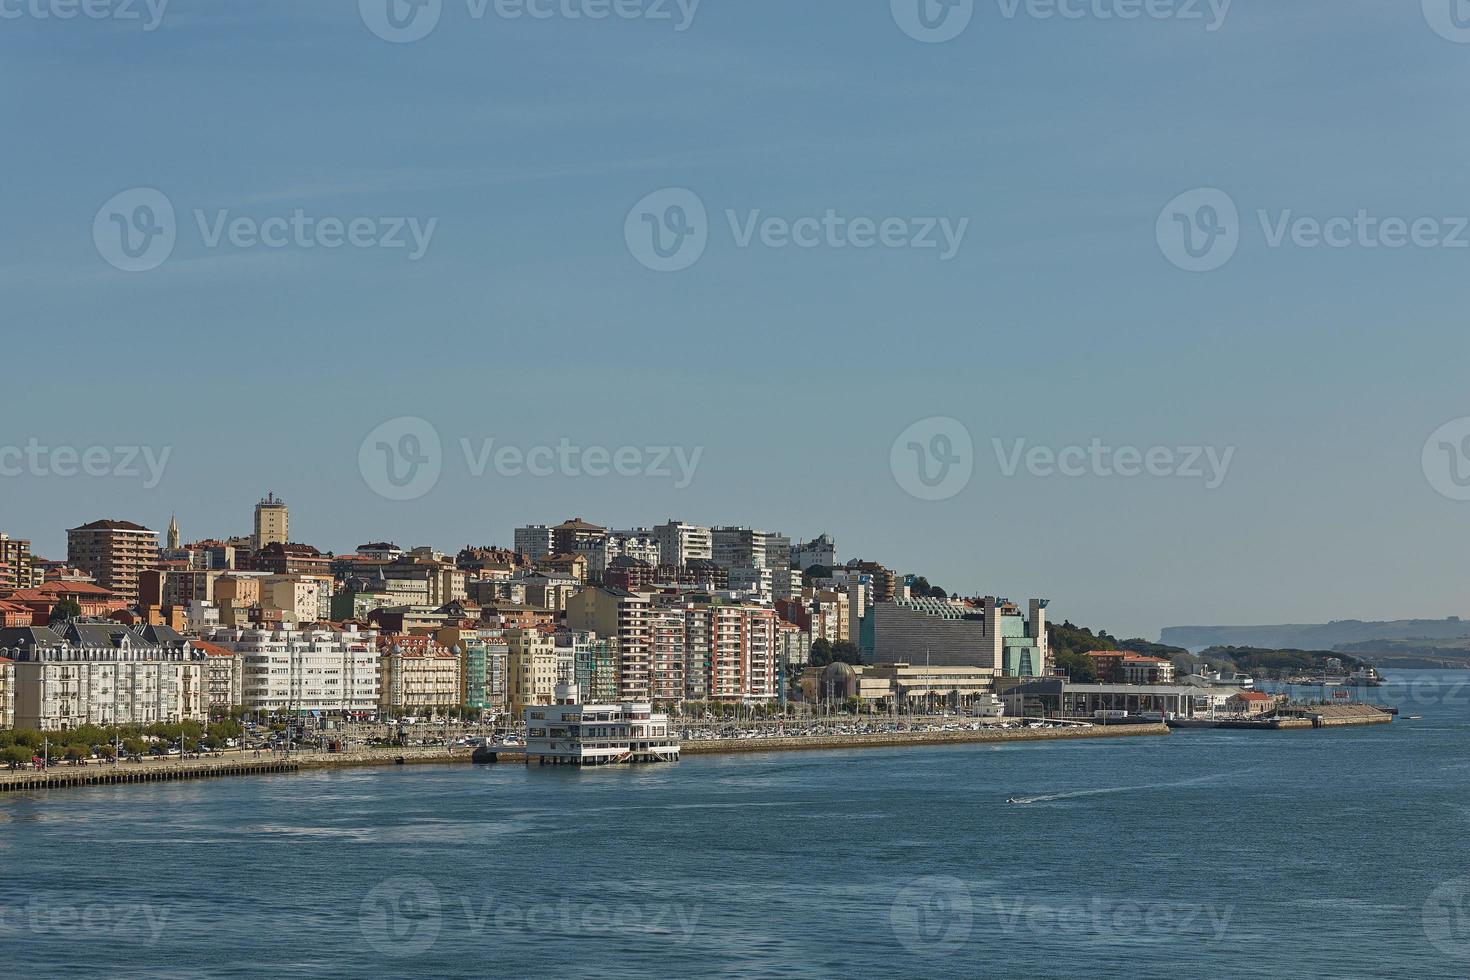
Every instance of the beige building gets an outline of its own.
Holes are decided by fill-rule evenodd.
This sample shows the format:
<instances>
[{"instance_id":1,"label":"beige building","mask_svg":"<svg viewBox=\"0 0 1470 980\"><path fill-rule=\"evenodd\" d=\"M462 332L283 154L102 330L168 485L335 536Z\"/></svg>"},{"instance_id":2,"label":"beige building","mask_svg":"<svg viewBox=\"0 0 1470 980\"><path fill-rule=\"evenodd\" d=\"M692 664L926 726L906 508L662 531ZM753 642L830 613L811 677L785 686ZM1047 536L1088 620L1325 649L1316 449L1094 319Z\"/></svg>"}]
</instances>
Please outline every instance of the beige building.
<instances>
[{"instance_id":1,"label":"beige building","mask_svg":"<svg viewBox=\"0 0 1470 980\"><path fill-rule=\"evenodd\" d=\"M510 629L505 631L504 639L509 649L508 662L510 709L512 717L521 718L527 705L552 705L558 677L558 653L553 636L536 629Z\"/></svg>"},{"instance_id":2,"label":"beige building","mask_svg":"<svg viewBox=\"0 0 1470 980\"><path fill-rule=\"evenodd\" d=\"M119 520L100 520L68 530L68 563L93 577L98 585L111 591L116 598L130 606L138 605L140 597L140 573L158 567L159 547L156 533L141 525Z\"/></svg>"},{"instance_id":3,"label":"beige building","mask_svg":"<svg viewBox=\"0 0 1470 980\"><path fill-rule=\"evenodd\" d=\"M243 706L243 659L240 655L203 640L193 640L192 645L204 659L208 712L215 717L226 715L234 708Z\"/></svg>"},{"instance_id":4,"label":"beige building","mask_svg":"<svg viewBox=\"0 0 1470 980\"><path fill-rule=\"evenodd\" d=\"M262 609L278 610L289 613L296 623L309 624L330 619L331 578L325 577L296 574L292 575L274 575L261 579L259 583L259 603Z\"/></svg>"},{"instance_id":5,"label":"beige building","mask_svg":"<svg viewBox=\"0 0 1470 980\"><path fill-rule=\"evenodd\" d=\"M219 577L214 584L214 601L218 608L220 624L227 626L244 625L248 622L248 610L261 604L261 576L234 573Z\"/></svg>"},{"instance_id":6,"label":"beige building","mask_svg":"<svg viewBox=\"0 0 1470 980\"><path fill-rule=\"evenodd\" d=\"M36 572L34 557L30 550L30 541L12 538L4 532L0 532L0 591L34 588L42 584L42 576Z\"/></svg>"},{"instance_id":7,"label":"beige building","mask_svg":"<svg viewBox=\"0 0 1470 980\"><path fill-rule=\"evenodd\" d=\"M254 526L251 541L252 549L258 551L270 544L287 544L289 540L289 513L286 503L270 493L256 505L254 513Z\"/></svg>"},{"instance_id":8,"label":"beige building","mask_svg":"<svg viewBox=\"0 0 1470 980\"><path fill-rule=\"evenodd\" d=\"M445 714L462 703L462 664L459 656L441 647L425 652L411 652L393 648L381 656L381 682L380 713L392 717L415 716L428 717Z\"/></svg>"},{"instance_id":9,"label":"beige building","mask_svg":"<svg viewBox=\"0 0 1470 980\"><path fill-rule=\"evenodd\" d=\"M567 602L566 625L569 629L591 631L599 636L617 640L618 649L618 698L623 701L651 701L651 679L652 639L650 624L651 598L650 593L639 593L611 587L590 587L571 597Z\"/></svg>"}]
</instances>

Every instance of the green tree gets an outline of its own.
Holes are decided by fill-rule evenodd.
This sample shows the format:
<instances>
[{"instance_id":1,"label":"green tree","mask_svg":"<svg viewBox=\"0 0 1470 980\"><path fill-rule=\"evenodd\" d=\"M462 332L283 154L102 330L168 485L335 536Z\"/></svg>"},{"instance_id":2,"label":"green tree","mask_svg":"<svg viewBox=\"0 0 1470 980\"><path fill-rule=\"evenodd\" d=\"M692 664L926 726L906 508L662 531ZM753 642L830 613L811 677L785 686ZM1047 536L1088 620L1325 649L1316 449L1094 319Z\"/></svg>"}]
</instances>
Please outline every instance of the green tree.
<instances>
[{"instance_id":1,"label":"green tree","mask_svg":"<svg viewBox=\"0 0 1470 980\"><path fill-rule=\"evenodd\" d=\"M82 611L78 602L73 598L69 596L63 598L53 606L49 616L49 623L55 624L82 617Z\"/></svg>"},{"instance_id":2,"label":"green tree","mask_svg":"<svg viewBox=\"0 0 1470 980\"><path fill-rule=\"evenodd\" d=\"M0 760L8 764L29 764L33 756L33 751L29 747L21 745L12 745L0 750Z\"/></svg>"}]
</instances>

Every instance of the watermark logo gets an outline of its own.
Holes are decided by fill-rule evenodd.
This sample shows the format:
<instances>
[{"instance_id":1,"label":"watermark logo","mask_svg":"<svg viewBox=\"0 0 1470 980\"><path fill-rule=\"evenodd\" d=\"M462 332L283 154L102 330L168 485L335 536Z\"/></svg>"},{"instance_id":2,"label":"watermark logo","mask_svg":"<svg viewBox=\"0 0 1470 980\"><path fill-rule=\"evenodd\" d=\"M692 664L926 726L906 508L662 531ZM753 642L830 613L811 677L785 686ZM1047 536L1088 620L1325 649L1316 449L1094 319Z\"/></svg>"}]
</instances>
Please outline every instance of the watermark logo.
<instances>
[{"instance_id":1,"label":"watermark logo","mask_svg":"<svg viewBox=\"0 0 1470 980\"><path fill-rule=\"evenodd\" d=\"M1207 33L1214 33L1223 28L1234 0L1113 0L997 0L1003 17L1007 20L1014 20L1023 12L1029 19L1079 21L1087 19L1102 21L1130 21L1144 19L1159 21L1202 22Z\"/></svg>"},{"instance_id":2,"label":"watermark logo","mask_svg":"<svg viewBox=\"0 0 1470 980\"><path fill-rule=\"evenodd\" d=\"M893 442L890 452L890 469L900 488L917 499L928 501L940 501L954 498L969 485L973 475L975 455L971 433L961 421L947 417L931 417L917 422L905 429Z\"/></svg>"},{"instance_id":3,"label":"watermark logo","mask_svg":"<svg viewBox=\"0 0 1470 980\"><path fill-rule=\"evenodd\" d=\"M653 271L665 273L682 271L691 267L703 256L709 242L709 223L707 211L701 198L693 191L683 188L666 188L647 195L630 210L625 221L624 236L629 251L640 264Z\"/></svg>"},{"instance_id":4,"label":"watermark logo","mask_svg":"<svg viewBox=\"0 0 1470 980\"><path fill-rule=\"evenodd\" d=\"M895 22L905 34L917 41L933 44L943 43L953 40L963 34L970 24L974 14L975 0L890 0L891 12Z\"/></svg>"},{"instance_id":5,"label":"watermark logo","mask_svg":"<svg viewBox=\"0 0 1470 980\"><path fill-rule=\"evenodd\" d=\"M992 440L993 450L1001 474L1008 478L1014 477L1023 469L1033 478L1045 478L1057 475L1068 478L1092 477L1133 479L1143 477L1201 480L1207 490L1216 490L1224 483L1236 452L1236 447L1191 446L1112 447L1095 436L1087 446L1073 445L1058 449L1040 445L1029 445L1027 439L1016 439L1008 446L999 437Z\"/></svg>"},{"instance_id":6,"label":"watermark logo","mask_svg":"<svg viewBox=\"0 0 1470 980\"><path fill-rule=\"evenodd\" d=\"M170 445L161 448L150 446L46 446L33 436L25 445L0 446L0 478L73 478L78 476L141 480L143 489L152 490L161 483L173 449Z\"/></svg>"},{"instance_id":7,"label":"watermark logo","mask_svg":"<svg viewBox=\"0 0 1470 980\"><path fill-rule=\"evenodd\" d=\"M769 215L759 208L742 210L726 209L723 216L735 249L761 247L777 251L790 249L809 250L933 250L941 263L953 260L961 250L972 219L965 217L918 216L914 217L848 215L828 207L823 213L792 216ZM632 209L625 220L624 235L629 251L641 265L658 272L676 272L689 268L703 256L713 232L704 201L695 193L685 188L669 188L649 194Z\"/></svg>"},{"instance_id":8,"label":"watermark logo","mask_svg":"<svg viewBox=\"0 0 1470 980\"><path fill-rule=\"evenodd\" d=\"M112 266L124 272L144 272L157 268L169 258L176 244L177 226L173 204L167 196L157 189L139 187L120 192L103 204L94 217L93 240L99 255Z\"/></svg>"},{"instance_id":9,"label":"watermark logo","mask_svg":"<svg viewBox=\"0 0 1470 980\"><path fill-rule=\"evenodd\" d=\"M435 944L442 928L441 897L436 887L422 876L399 876L383 881L370 890L360 905L359 926L361 933L371 947L385 956L401 958L422 954Z\"/></svg>"},{"instance_id":10,"label":"watermark logo","mask_svg":"<svg viewBox=\"0 0 1470 980\"><path fill-rule=\"evenodd\" d=\"M498 933L517 937L536 936L636 937L639 941L684 946L693 941L703 906L618 901L576 902L564 897L558 904L542 901L522 906L490 896L459 895L457 902L446 902L432 882L418 875L390 877L370 890L359 907L359 929L371 948L386 956L401 960L428 952L446 930L459 941Z\"/></svg>"},{"instance_id":11,"label":"watermark logo","mask_svg":"<svg viewBox=\"0 0 1470 980\"><path fill-rule=\"evenodd\" d=\"M1463 877L1440 884L1430 895L1423 906L1421 920L1425 936L1438 951L1448 956L1459 958L1470 958L1470 878Z\"/></svg>"},{"instance_id":12,"label":"watermark logo","mask_svg":"<svg viewBox=\"0 0 1470 980\"><path fill-rule=\"evenodd\" d=\"M426 254L438 225L438 219L412 216L318 216L298 207L287 213L261 217L237 214L228 208L207 211L196 207L191 213L202 247L209 249L228 247L239 250L300 248L334 250L339 248L405 250L408 261L418 261ZM124 272L145 272L159 267L171 256L180 233L172 201L160 191L150 188L134 188L114 196L98 211L93 224L93 239L101 258Z\"/></svg>"},{"instance_id":13,"label":"watermark logo","mask_svg":"<svg viewBox=\"0 0 1470 980\"><path fill-rule=\"evenodd\" d=\"M1156 239L1163 254L1175 266L1186 271L1201 273L1220 269L1233 258L1240 244L1240 216L1233 199L1225 192L1216 188L1199 188L1181 194L1169 202L1159 214L1156 225Z\"/></svg>"},{"instance_id":14,"label":"watermark logo","mask_svg":"<svg viewBox=\"0 0 1470 980\"><path fill-rule=\"evenodd\" d=\"M1459 250L1470 249L1470 215L1412 216L1381 215L1367 208L1323 217L1299 213L1293 208L1276 210L1256 209L1255 214L1262 244L1271 249L1396 250L1405 248ZM1216 188L1201 188L1176 197L1160 213L1156 227L1157 242L1165 257L1176 266L1189 272L1211 272L1227 264L1244 242L1246 230L1234 199Z\"/></svg>"},{"instance_id":15,"label":"watermark logo","mask_svg":"<svg viewBox=\"0 0 1470 980\"><path fill-rule=\"evenodd\" d=\"M1422 6L1425 19L1431 28L1443 38L1458 43L1470 43L1470 0L1422 0Z\"/></svg>"},{"instance_id":16,"label":"watermark logo","mask_svg":"<svg viewBox=\"0 0 1470 980\"><path fill-rule=\"evenodd\" d=\"M392 501L408 501L422 498L436 486L442 473L443 463L442 443L437 429L427 420L416 417L400 417L386 421L369 433L360 446L358 460L360 472L367 486L380 496Z\"/></svg>"},{"instance_id":17,"label":"watermark logo","mask_svg":"<svg viewBox=\"0 0 1470 980\"><path fill-rule=\"evenodd\" d=\"M373 34L385 41L392 43L411 43L427 37L436 27L441 17L443 0L359 0L359 11L362 21Z\"/></svg>"},{"instance_id":18,"label":"watermark logo","mask_svg":"<svg viewBox=\"0 0 1470 980\"><path fill-rule=\"evenodd\" d=\"M969 886L959 879L942 876L931 876L918 879L900 890L890 908L889 920L892 931L902 946L911 953L927 957L949 955L963 947L970 937L974 920L974 902Z\"/></svg>"},{"instance_id":19,"label":"watermark logo","mask_svg":"<svg viewBox=\"0 0 1470 980\"><path fill-rule=\"evenodd\" d=\"M35 939L56 937L70 942L106 941L122 946L153 946L158 943L165 929L169 911L146 904L108 904L102 903L70 904L31 899L23 907L18 903L0 906L0 935L22 943L27 937Z\"/></svg>"},{"instance_id":20,"label":"watermark logo","mask_svg":"<svg viewBox=\"0 0 1470 980\"><path fill-rule=\"evenodd\" d=\"M1458 501L1470 501L1470 416L1447 422L1430 435L1423 448L1421 460L1424 474L1433 489L1446 498Z\"/></svg>"},{"instance_id":21,"label":"watermark logo","mask_svg":"<svg viewBox=\"0 0 1470 980\"><path fill-rule=\"evenodd\" d=\"M498 443L494 438L482 439L478 445L464 437L460 443L469 474L476 479L492 471L501 478L530 477L540 479L555 477L600 479L612 476L627 478L671 479L675 490L684 490L692 484L705 448L668 445L648 446L581 446L564 437L555 446L545 445L526 447Z\"/></svg>"},{"instance_id":22,"label":"watermark logo","mask_svg":"<svg viewBox=\"0 0 1470 980\"><path fill-rule=\"evenodd\" d=\"M615 18L624 21L672 22L675 33L684 33L692 26L702 0L464 0L465 15L471 22L480 22L490 16L507 21L601 21ZM409 43L423 39L435 30L443 14L443 0L359 0L359 15L371 33L390 43Z\"/></svg>"},{"instance_id":23,"label":"watermark logo","mask_svg":"<svg viewBox=\"0 0 1470 980\"><path fill-rule=\"evenodd\" d=\"M109 20L121 22L141 22L143 32L153 32L161 25L169 0L0 0L0 20L16 20L27 18L42 21L48 20L69 21L81 17L91 20Z\"/></svg>"}]
</instances>

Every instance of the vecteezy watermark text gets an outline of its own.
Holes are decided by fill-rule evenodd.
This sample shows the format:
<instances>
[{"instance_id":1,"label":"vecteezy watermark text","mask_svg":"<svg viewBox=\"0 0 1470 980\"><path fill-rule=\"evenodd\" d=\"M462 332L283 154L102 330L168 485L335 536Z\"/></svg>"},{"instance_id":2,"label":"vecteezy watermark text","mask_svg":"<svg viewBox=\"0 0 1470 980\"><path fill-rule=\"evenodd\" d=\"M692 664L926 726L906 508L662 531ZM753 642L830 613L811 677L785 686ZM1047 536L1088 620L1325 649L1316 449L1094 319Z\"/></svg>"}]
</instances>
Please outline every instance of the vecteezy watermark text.
<instances>
[{"instance_id":1,"label":"vecteezy watermark text","mask_svg":"<svg viewBox=\"0 0 1470 980\"><path fill-rule=\"evenodd\" d=\"M638 478L670 481L675 489L686 489L693 483L704 454L703 446L661 445L582 445L565 436L555 444L523 446L499 442L496 438L460 438L459 443L469 477L479 479L492 475L502 478ZM421 498L437 485L444 468L443 442L435 425L418 417L400 417L380 424L362 441L358 456L359 470L369 488L387 499L403 501Z\"/></svg>"},{"instance_id":2,"label":"vecteezy watermark text","mask_svg":"<svg viewBox=\"0 0 1470 980\"><path fill-rule=\"evenodd\" d=\"M22 446L0 446L0 478L11 479L24 477L43 478L71 478L79 476L98 478L141 479L144 489L154 489L161 483L173 447L131 446L46 446L33 436Z\"/></svg>"},{"instance_id":3,"label":"vecteezy watermark text","mask_svg":"<svg viewBox=\"0 0 1470 980\"><path fill-rule=\"evenodd\" d=\"M818 214L790 216L770 215L760 208L742 210L726 209L723 215L734 246L743 250L758 246L774 250L910 250L935 252L942 263L953 260L960 251L972 220L967 217L918 216L914 217L875 217L845 214L831 207ZM697 263L708 246L713 231L705 203L695 192L686 188L666 188L647 195L634 206L625 218L624 235L629 252L643 266L657 272L679 272Z\"/></svg>"},{"instance_id":4,"label":"vecteezy watermark text","mask_svg":"<svg viewBox=\"0 0 1470 980\"><path fill-rule=\"evenodd\" d=\"M1082 942L1104 945L1162 942L1188 937L1201 944L1219 944L1225 939L1235 906L1220 907L1206 903L1126 899L1096 895L1048 903L1020 895L979 895L969 883L946 875L918 878L898 891L890 908L889 923L894 936L907 951L928 958L964 955L978 917L991 920L982 925L988 935L996 928L1009 937L1024 933L1052 941L1060 935Z\"/></svg>"},{"instance_id":5,"label":"vecteezy watermark text","mask_svg":"<svg viewBox=\"0 0 1470 980\"><path fill-rule=\"evenodd\" d=\"M1043 478L1058 475L1068 478L1092 477L1129 479L1143 477L1201 480L1208 490L1218 489L1224 482L1236 452L1236 447L1193 446L1111 447L1095 436L1086 446L1074 445L1058 449L1040 445L1029 445L1026 439L1014 439L1009 446L999 438L991 440L1001 474L1008 478L1016 476L1022 468L1032 477Z\"/></svg>"},{"instance_id":6,"label":"vecteezy watermark text","mask_svg":"<svg viewBox=\"0 0 1470 980\"><path fill-rule=\"evenodd\" d=\"M1262 242L1269 249L1397 250L1406 248L1459 250L1470 248L1470 215L1422 215L1410 217L1381 214L1365 207L1349 213L1323 216L1301 214L1292 207L1278 210L1258 209L1255 214ZM1217 188L1201 188L1178 195L1162 209L1156 223L1156 238L1161 251L1173 265L1190 272L1211 272L1226 265L1242 246L1247 228L1242 222L1237 205L1228 193Z\"/></svg>"},{"instance_id":7,"label":"vecteezy watermark text","mask_svg":"<svg viewBox=\"0 0 1470 980\"><path fill-rule=\"evenodd\" d=\"M71 21L79 18L96 21L139 22L144 32L153 32L160 26L170 0L0 0L0 20L13 20L30 19L40 21Z\"/></svg>"},{"instance_id":8,"label":"vecteezy watermark text","mask_svg":"<svg viewBox=\"0 0 1470 980\"><path fill-rule=\"evenodd\" d=\"M507 21L571 21L637 20L672 24L674 32L683 33L692 26L702 0L463 0L466 17L478 23L490 16ZM378 38L393 43L409 43L423 39L434 31L444 14L446 0L359 0L359 14L365 26Z\"/></svg>"},{"instance_id":9,"label":"vecteezy watermark text","mask_svg":"<svg viewBox=\"0 0 1470 980\"><path fill-rule=\"evenodd\" d=\"M426 255L439 219L410 216L352 216L316 215L299 206L287 212L262 216L239 214L228 208L192 210L193 224L203 248L247 250L313 249L404 250L408 261L417 261ZM115 195L98 210L93 223L93 239L99 255L117 269L129 272L151 271L164 263L173 253L180 231L173 203L168 196L154 188L134 188Z\"/></svg>"},{"instance_id":10,"label":"vecteezy watermark text","mask_svg":"<svg viewBox=\"0 0 1470 980\"><path fill-rule=\"evenodd\" d=\"M60 903L32 899L24 905L0 906L0 937L7 937L17 944L29 938L60 938L74 941L105 939L125 948L133 945L154 946L159 940L167 923L168 911L145 903Z\"/></svg>"},{"instance_id":11,"label":"vecteezy watermark text","mask_svg":"<svg viewBox=\"0 0 1470 980\"><path fill-rule=\"evenodd\" d=\"M369 945L381 954L399 959L419 955L432 948L447 924L457 941L497 931L522 937L529 934L600 937L635 935L681 946L691 942L704 908L663 902L625 902L608 899L576 902L569 898L524 905L492 896L460 896L457 902L446 902L432 882L420 876L398 876L377 884L364 898L359 909L360 931Z\"/></svg>"},{"instance_id":12,"label":"vecteezy watermark text","mask_svg":"<svg viewBox=\"0 0 1470 980\"><path fill-rule=\"evenodd\" d=\"M1224 26L1234 0L994 0L999 13L1006 22L1024 18L1040 21L1096 21L1100 22L1150 20L1202 24L1206 32L1215 33ZM968 29L975 16L976 0L890 0L891 13L895 22L905 34L918 41L936 44L954 40Z\"/></svg>"}]
</instances>

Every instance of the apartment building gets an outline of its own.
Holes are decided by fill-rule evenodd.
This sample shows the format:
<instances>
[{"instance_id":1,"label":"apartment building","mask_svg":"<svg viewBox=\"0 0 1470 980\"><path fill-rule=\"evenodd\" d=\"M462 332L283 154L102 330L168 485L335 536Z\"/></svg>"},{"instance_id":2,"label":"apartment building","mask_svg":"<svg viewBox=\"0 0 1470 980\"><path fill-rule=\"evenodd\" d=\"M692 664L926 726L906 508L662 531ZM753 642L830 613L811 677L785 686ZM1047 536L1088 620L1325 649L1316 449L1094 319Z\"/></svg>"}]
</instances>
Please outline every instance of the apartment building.
<instances>
[{"instance_id":1,"label":"apartment building","mask_svg":"<svg viewBox=\"0 0 1470 980\"><path fill-rule=\"evenodd\" d=\"M551 704L558 681L559 657L554 635L537 628L523 629L507 629L503 635L508 649L509 698L512 717L523 717L526 706Z\"/></svg>"},{"instance_id":2,"label":"apartment building","mask_svg":"<svg viewBox=\"0 0 1470 980\"><path fill-rule=\"evenodd\" d=\"M553 528L546 525L532 525L515 529L514 534L514 546L516 553L535 561L555 552Z\"/></svg>"},{"instance_id":3,"label":"apartment building","mask_svg":"<svg viewBox=\"0 0 1470 980\"><path fill-rule=\"evenodd\" d=\"M99 520L76 528L68 529L68 563L91 576L99 586L107 589L119 600L129 606L137 606L140 596L140 576L142 572L158 567L159 550L156 532L135 523L119 520Z\"/></svg>"},{"instance_id":4,"label":"apartment building","mask_svg":"<svg viewBox=\"0 0 1470 980\"><path fill-rule=\"evenodd\" d=\"M242 701L245 709L266 711L317 712L368 716L377 712L381 693L380 670L376 631L349 626L345 629L229 628L213 631L206 639L224 649L241 655L243 664Z\"/></svg>"},{"instance_id":5,"label":"apartment building","mask_svg":"<svg viewBox=\"0 0 1470 980\"><path fill-rule=\"evenodd\" d=\"M254 511L253 532L250 542L252 551L258 552L271 545L277 544L284 545L290 541L289 522L289 511L286 503L271 493L256 504Z\"/></svg>"},{"instance_id":6,"label":"apartment building","mask_svg":"<svg viewBox=\"0 0 1470 980\"><path fill-rule=\"evenodd\" d=\"M801 571L817 566L831 568L836 565L836 554L835 543L831 537L825 533L810 541L797 544L791 548L791 566Z\"/></svg>"},{"instance_id":7,"label":"apartment building","mask_svg":"<svg viewBox=\"0 0 1470 980\"><path fill-rule=\"evenodd\" d=\"M197 654L203 657L205 665L206 708L210 715L215 717L227 715L232 710L243 705L243 659L241 655L204 640L195 639L190 641Z\"/></svg>"},{"instance_id":8,"label":"apartment building","mask_svg":"<svg viewBox=\"0 0 1470 980\"><path fill-rule=\"evenodd\" d=\"M706 594L669 592L653 595L649 618L652 646L651 700L661 704L675 704L682 700L738 702L765 702L779 697L779 621L773 608L723 601Z\"/></svg>"},{"instance_id":9,"label":"apartment building","mask_svg":"<svg viewBox=\"0 0 1470 980\"><path fill-rule=\"evenodd\" d=\"M645 701L650 698L651 642L649 622L650 594L607 586L592 586L568 599L565 624L571 630L585 630L616 641L618 656L618 700Z\"/></svg>"},{"instance_id":10,"label":"apartment building","mask_svg":"<svg viewBox=\"0 0 1470 980\"><path fill-rule=\"evenodd\" d=\"M283 611L290 614L289 620L299 624L309 624L330 619L332 598L331 591L332 579L328 576L291 574L287 575L270 575L260 580L260 604L262 609Z\"/></svg>"},{"instance_id":11,"label":"apartment building","mask_svg":"<svg viewBox=\"0 0 1470 980\"><path fill-rule=\"evenodd\" d=\"M13 538L6 533L0 531L0 593L11 590L28 589L41 584L28 540Z\"/></svg>"},{"instance_id":12,"label":"apartment building","mask_svg":"<svg viewBox=\"0 0 1470 980\"><path fill-rule=\"evenodd\" d=\"M504 642L504 629L447 625L433 635L438 644L458 654L461 662L461 684L460 703L478 711L505 714L509 709L509 646Z\"/></svg>"},{"instance_id":13,"label":"apartment building","mask_svg":"<svg viewBox=\"0 0 1470 980\"><path fill-rule=\"evenodd\" d=\"M380 659L381 675L380 713L389 717L417 716L424 717L443 716L461 704L463 678L460 656L435 644L424 651L405 650L402 646L395 645L384 651Z\"/></svg>"},{"instance_id":14,"label":"apartment building","mask_svg":"<svg viewBox=\"0 0 1470 980\"><path fill-rule=\"evenodd\" d=\"M580 703L604 703L616 700L618 687L618 652L616 640L599 636L591 631L562 629L555 634L555 641L559 651L564 655L569 651L572 664L572 675Z\"/></svg>"},{"instance_id":15,"label":"apartment building","mask_svg":"<svg viewBox=\"0 0 1470 980\"><path fill-rule=\"evenodd\" d=\"M713 560L713 540L711 528L672 520L653 529L653 535L659 545L663 564L681 568L693 560Z\"/></svg>"},{"instance_id":16,"label":"apartment building","mask_svg":"<svg viewBox=\"0 0 1470 980\"><path fill-rule=\"evenodd\" d=\"M0 656L0 730L15 728L15 661L8 657Z\"/></svg>"},{"instance_id":17,"label":"apartment building","mask_svg":"<svg viewBox=\"0 0 1470 980\"><path fill-rule=\"evenodd\" d=\"M206 664L178 634L161 627L128 627L117 623L73 621L59 632L43 626L0 630L0 649L13 664L13 725L53 732L88 725L175 723L206 719L208 707Z\"/></svg>"}]
</instances>

